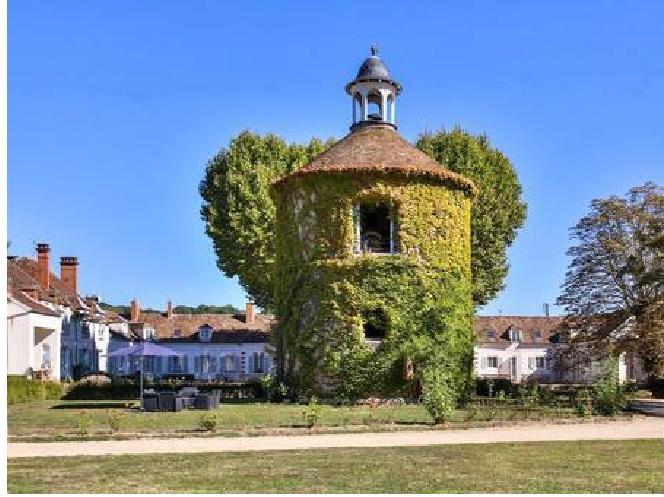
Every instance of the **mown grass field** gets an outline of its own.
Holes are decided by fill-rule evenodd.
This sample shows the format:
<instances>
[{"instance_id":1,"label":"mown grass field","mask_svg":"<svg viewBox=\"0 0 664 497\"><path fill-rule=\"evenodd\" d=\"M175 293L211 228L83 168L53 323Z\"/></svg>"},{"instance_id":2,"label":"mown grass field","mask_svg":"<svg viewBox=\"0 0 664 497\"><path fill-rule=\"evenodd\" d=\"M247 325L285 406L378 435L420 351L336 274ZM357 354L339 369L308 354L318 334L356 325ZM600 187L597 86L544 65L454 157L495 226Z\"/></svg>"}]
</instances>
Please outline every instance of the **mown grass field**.
<instances>
[{"instance_id":1,"label":"mown grass field","mask_svg":"<svg viewBox=\"0 0 664 497\"><path fill-rule=\"evenodd\" d=\"M189 410L177 413L165 412L149 413L131 412L116 401L38 401L8 406L8 425L10 438L35 436L44 439L76 436L78 423L82 417L89 421L88 436L104 437L110 434L109 418L112 413L120 411L125 413L120 434L153 434L174 435L198 432L201 411ZM322 406L321 427L364 427L368 429L380 427L407 428L428 427L432 420L421 405L403 405L395 407L370 408L366 406L340 407ZM240 431L244 430L293 428L306 429L302 414L304 406L293 404L246 403L242 404L224 404L216 411L218 415L217 431ZM451 420L449 425L488 421L486 411L457 410ZM518 420L524 418L524 413L510 410L492 412L490 420ZM528 417L569 417L575 415L571 409L553 412L545 410L538 413L530 413Z\"/></svg>"},{"instance_id":2,"label":"mown grass field","mask_svg":"<svg viewBox=\"0 0 664 497\"><path fill-rule=\"evenodd\" d=\"M356 449L337 449L273 452L157 455L10 459L8 463L8 489L10 493L197 493L263 493L267 492L384 493L472 492L487 493L659 493L664 492L664 442L660 440L553 442Z\"/></svg>"}]
</instances>

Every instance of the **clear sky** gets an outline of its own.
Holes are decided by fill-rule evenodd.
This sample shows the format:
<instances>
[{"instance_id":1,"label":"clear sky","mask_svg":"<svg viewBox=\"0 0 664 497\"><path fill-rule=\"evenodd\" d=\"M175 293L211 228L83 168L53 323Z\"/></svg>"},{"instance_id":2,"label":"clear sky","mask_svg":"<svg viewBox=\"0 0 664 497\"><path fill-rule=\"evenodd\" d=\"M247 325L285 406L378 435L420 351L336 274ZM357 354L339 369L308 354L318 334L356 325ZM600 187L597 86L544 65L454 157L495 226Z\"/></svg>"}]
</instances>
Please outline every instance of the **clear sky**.
<instances>
[{"instance_id":1,"label":"clear sky","mask_svg":"<svg viewBox=\"0 0 664 497\"><path fill-rule=\"evenodd\" d=\"M543 302L554 302L567 266L568 229L587 209L591 199L620 193L649 179L664 184L664 2L580 1L520 2L356 2L88 1L14 1L9 1L8 232L12 254L33 255L33 242L50 241L55 268L60 255L78 255L81 293L98 293L107 302L124 303L137 296L144 306L163 308L170 297L177 304L244 304L244 291L220 273L198 212L200 201L197 190L207 159L242 129L276 133L290 141L344 136L351 122L351 104L344 90L375 41L394 77L405 87L396 109L400 132L412 142L420 132L458 125L474 132L486 132L493 144L509 155L519 173L529 207L528 218L509 254L512 267L506 289L483 313L540 314Z\"/></svg>"}]
</instances>

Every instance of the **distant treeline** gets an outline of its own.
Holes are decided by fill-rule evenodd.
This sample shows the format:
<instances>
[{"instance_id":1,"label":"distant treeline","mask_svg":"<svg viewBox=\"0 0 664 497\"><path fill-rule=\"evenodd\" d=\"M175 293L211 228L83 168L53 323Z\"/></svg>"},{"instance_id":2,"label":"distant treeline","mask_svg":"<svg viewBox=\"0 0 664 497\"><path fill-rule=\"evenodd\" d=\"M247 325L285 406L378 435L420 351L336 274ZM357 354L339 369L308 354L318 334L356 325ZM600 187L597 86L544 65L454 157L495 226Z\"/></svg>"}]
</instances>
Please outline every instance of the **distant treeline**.
<instances>
[{"instance_id":1,"label":"distant treeline","mask_svg":"<svg viewBox=\"0 0 664 497\"><path fill-rule=\"evenodd\" d=\"M180 305L174 306L173 311L176 314L240 314L244 312L229 304L219 306L202 304L195 307ZM130 306L124 305L113 305L104 303L100 303L100 305L103 309L111 311L123 316L130 316ZM165 313L165 309L158 309L147 308L141 309L141 313Z\"/></svg>"}]
</instances>

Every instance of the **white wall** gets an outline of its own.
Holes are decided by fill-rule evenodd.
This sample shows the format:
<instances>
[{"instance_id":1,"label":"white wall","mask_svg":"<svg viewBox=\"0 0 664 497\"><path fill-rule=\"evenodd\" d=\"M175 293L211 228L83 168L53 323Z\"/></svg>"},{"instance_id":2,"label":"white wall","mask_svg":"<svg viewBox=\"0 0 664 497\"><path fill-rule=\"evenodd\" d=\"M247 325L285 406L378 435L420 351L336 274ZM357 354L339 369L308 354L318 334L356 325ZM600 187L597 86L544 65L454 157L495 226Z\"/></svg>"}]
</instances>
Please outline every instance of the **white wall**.
<instances>
[{"instance_id":1,"label":"white wall","mask_svg":"<svg viewBox=\"0 0 664 497\"><path fill-rule=\"evenodd\" d=\"M29 312L28 308L14 301L10 301L7 305L8 370L8 374L25 375L31 367L33 371L41 370L43 364L42 349L43 344L47 344L50 349L51 373L50 378L59 381L61 369L60 359L61 353L60 330L60 318L56 316L48 316L33 312Z\"/></svg>"}]
</instances>

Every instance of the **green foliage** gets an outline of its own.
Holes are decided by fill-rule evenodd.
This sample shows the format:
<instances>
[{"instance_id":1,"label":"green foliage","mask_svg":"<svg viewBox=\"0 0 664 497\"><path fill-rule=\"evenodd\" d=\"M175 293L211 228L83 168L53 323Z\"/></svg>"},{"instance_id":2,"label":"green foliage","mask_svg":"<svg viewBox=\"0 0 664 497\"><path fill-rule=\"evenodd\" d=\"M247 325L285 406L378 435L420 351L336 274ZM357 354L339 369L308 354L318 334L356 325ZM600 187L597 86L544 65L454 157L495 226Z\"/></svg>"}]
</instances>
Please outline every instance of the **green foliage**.
<instances>
[{"instance_id":1,"label":"green foliage","mask_svg":"<svg viewBox=\"0 0 664 497\"><path fill-rule=\"evenodd\" d=\"M86 437L89 433L89 429L92 424L92 421L89 416L85 413L81 412L76 420L76 430L77 434L81 437Z\"/></svg>"},{"instance_id":2,"label":"green foliage","mask_svg":"<svg viewBox=\"0 0 664 497\"><path fill-rule=\"evenodd\" d=\"M319 424L322 418L322 406L320 405L316 396L312 396L309 401L307 405L302 412L302 416L308 428L312 428Z\"/></svg>"},{"instance_id":3,"label":"green foliage","mask_svg":"<svg viewBox=\"0 0 664 497\"><path fill-rule=\"evenodd\" d=\"M596 413L608 416L613 416L617 414L627 406L628 400L625 390L619 381L618 366L618 359L612 356L605 364L605 372L595 385L592 392L593 406Z\"/></svg>"},{"instance_id":4,"label":"green foliage","mask_svg":"<svg viewBox=\"0 0 664 497\"><path fill-rule=\"evenodd\" d=\"M426 133L420 136L415 146L449 169L472 180L479 189L479 195L473 202L471 219L472 241L472 260L473 300L478 305L487 304L504 286L509 267L507 260L507 249L515 239L518 230L524 223L526 216L526 206L521 197L522 190L514 167L505 155L490 144L486 135L474 135L458 128L448 131L443 130L436 133Z\"/></svg>"},{"instance_id":5,"label":"green foliage","mask_svg":"<svg viewBox=\"0 0 664 497\"><path fill-rule=\"evenodd\" d=\"M34 401L51 400L58 400L64 395L64 385L58 382L35 380L30 380L21 376L7 376L7 401L9 405Z\"/></svg>"},{"instance_id":6,"label":"green foliage","mask_svg":"<svg viewBox=\"0 0 664 497\"><path fill-rule=\"evenodd\" d=\"M109 426L112 432L116 433L120 430L126 419L126 413L120 410L109 410L107 419Z\"/></svg>"},{"instance_id":7,"label":"green foliage","mask_svg":"<svg viewBox=\"0 0 664 497\"><path fill-rule=\"evenodd\" d=\"M583 217L571 230L571 238L577 242L567 252L572 259L558 303L564 306L567 314L566 327L575 332L573 343L604 352L611 349L635 351L643 359L646 370L658 376L664 375L664 281L664 188L651 183L633 188L622 198L616 196L592 200L590 213Z\"/></svg>"},{"instance_id":8,"label":"green foliage","mask_svg":"<svg viewBox=\"0 0 664 497\"><path fill-rule=\"evenodd\" d=\"M404 362L410 360L419 368L429 360L432 350L441 350L458 362L457 394L464 392L469 384L472 359L470 256L470 200L465 192L435 181L363 173L359 175L326 175L297 177L280 184L274 195L278 210L276 284L275 306L279 322L276 347L281 377L286 378L294 389L307 394L322 389L328 395L350 400L369 395L380 394L402 396L408 392L408 384L404 379ZM398 254L387 257L354 254L352 204L375 199L388 200L396 205ZM385 338L376 350L366 344L363 331L364 321L372 320L385 326ZM288 355L289 362L280 361Z\"/></svg>"},{"instance_id":9,"label":"green foliage","mask_svg":"<svg viewBox=\"0 0 664 497\"><path fill-rule=\"evenodd\" d=\"M262 136L248 131L244 131L232 140L229 147L223 149L208 162L205 175L199 189L203 201L201 215L206 224L206 232L211 239L217 256L217 266L228 277L236 276L251 298L263 309L269 309L272 303L273 283L275 206L269 194L270 183L278 177L307 163L332 143L313 139L307 145L287 144L280 138L271 134Z\"/></svg>"},{"instance_id":10,"label":"green foliage","mask_svg":"<svg viewBox=\"0 0 664 497\"><path fill-rule=\"evenodd\" d=\"M200 415L199 420L199 427L203 430L210 432L214 432L216 429L219 421L218 418L217 413L211 412L205 412Z\"/></svg>"},{"instance_id":11,"label":"green foliage","mask_svg":"<svg viewBox=\"0 0 664 497\"><path fill-rule=\"evenodd\" d=\"M281 401L285 399L288 393L288 389L286 384L274 375L268 374L261 378L261 385L267 399L273 402Z\"/></svg>"},{"instance_id":12,"label":"green foliage","mask_svg":"<svg viewBox=\"0 0 664 497\"><path fill-rule=\"evenodd\" d=\"M449 419L455 408L458 395L455 388L455 378L442 364L431 364L424 368L422 375L423 389L422 402L425 408L436 424L440 424Z\"/></svg>"}]
</instances>

